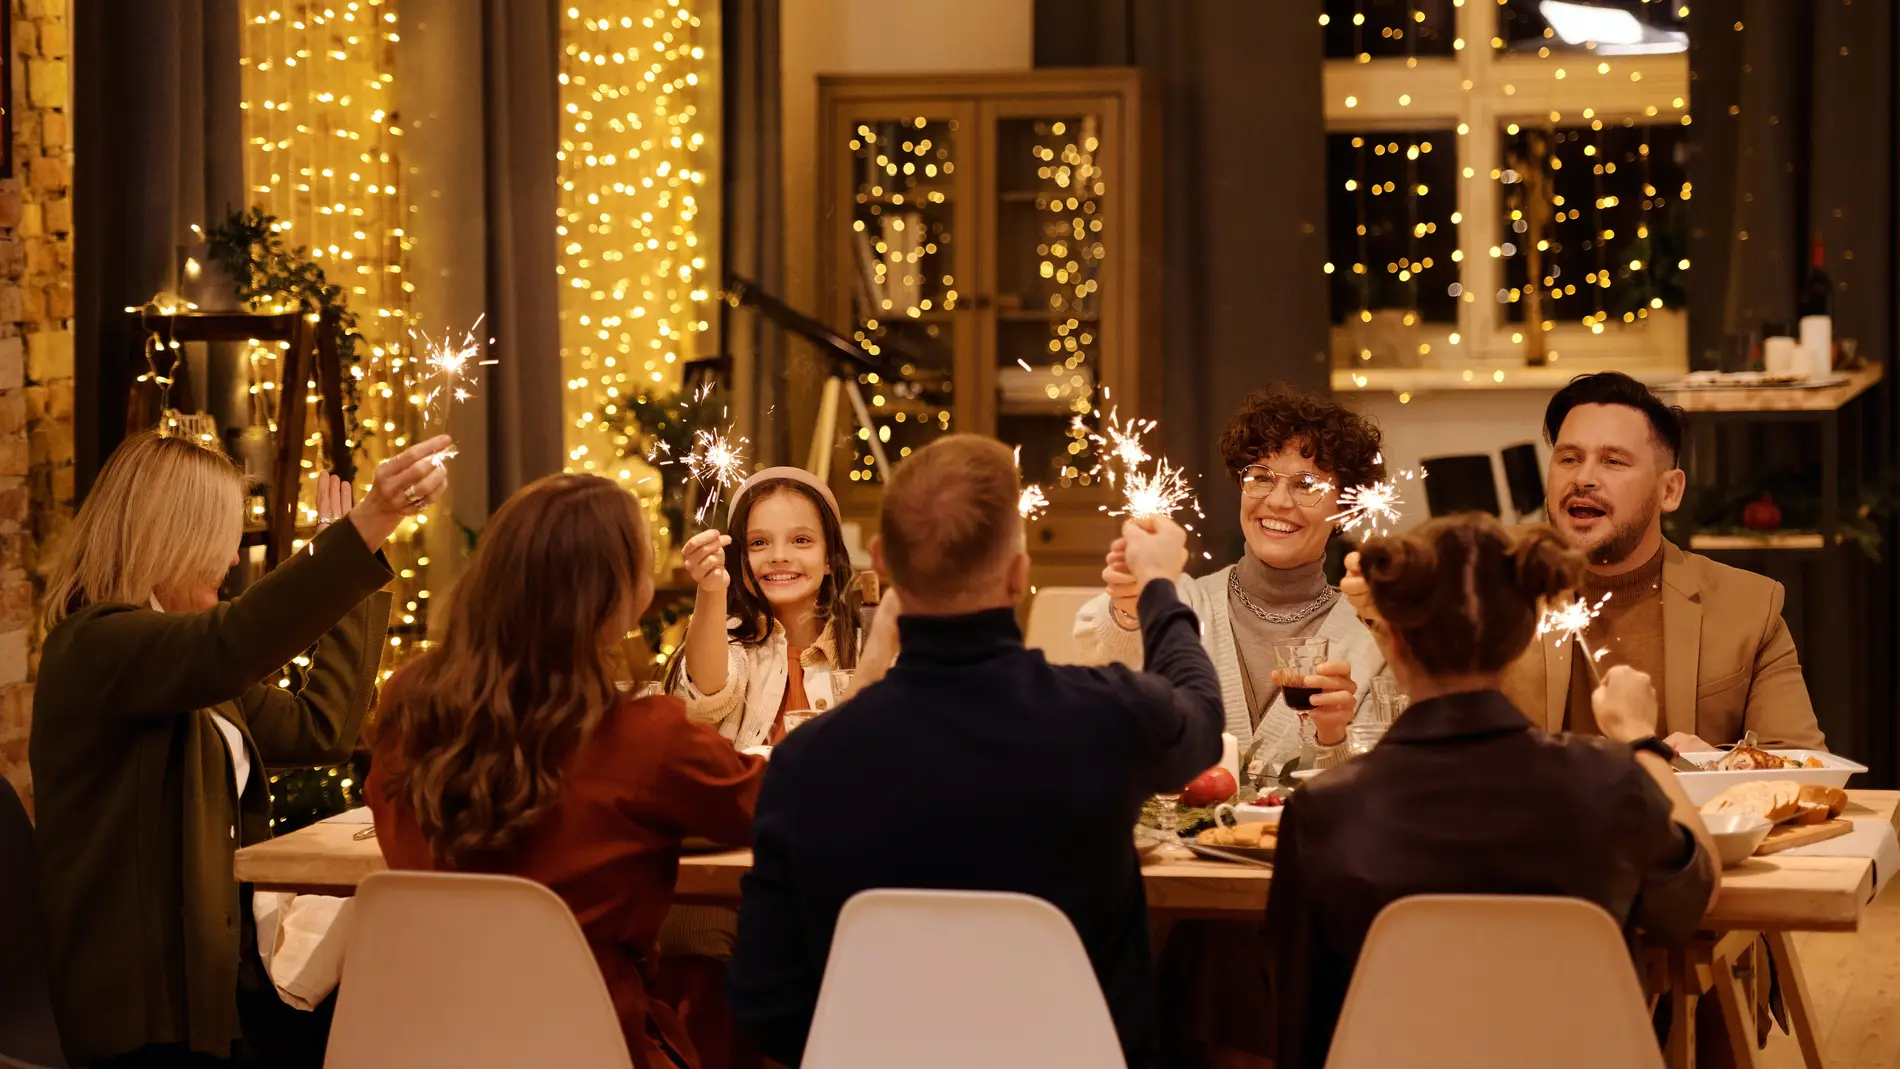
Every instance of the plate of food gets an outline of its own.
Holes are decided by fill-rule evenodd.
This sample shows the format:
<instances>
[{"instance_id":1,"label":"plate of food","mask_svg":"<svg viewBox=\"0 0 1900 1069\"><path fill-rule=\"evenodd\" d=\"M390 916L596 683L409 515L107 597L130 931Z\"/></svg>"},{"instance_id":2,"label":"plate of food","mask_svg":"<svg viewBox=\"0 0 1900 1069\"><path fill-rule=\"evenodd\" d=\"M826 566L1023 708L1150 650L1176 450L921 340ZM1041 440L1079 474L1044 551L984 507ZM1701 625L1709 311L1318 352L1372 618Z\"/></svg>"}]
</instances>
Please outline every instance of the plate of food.
<instances>
[{"instance_id":1,"label":"plate of food","mask_svg":"<svg viewBox=\"0 0 1900 1069\"><path fill-rule=\"evenodd\" d=\"M1844 788L1852 775L1868 771L1866 766L1828 752L1804 749L1761 749L1747 738L1728 751L1685 752L1682 757L1701 766L1701 770L1678 772L1679 780L1690 800L1700 806L1735 784L1748 782L1789 781L1797 784Z\"/></svg>"},{"instance_id":2,"label":"plate of food","mask_svg":"<svg viewBox=\"0 0 1900 1069\"><path fill-rule=\"evenodd\" d=\"M1277 827L1263 823L1247 823L1232 827L1216 826L1202 831L1192 839L1184 839L1184 843L1198 854L1217 860L1232 860L1219 855L1226 854L1250 861L1264 863L1272 862L1277 846Z\"/></svg>"}]
</instances>

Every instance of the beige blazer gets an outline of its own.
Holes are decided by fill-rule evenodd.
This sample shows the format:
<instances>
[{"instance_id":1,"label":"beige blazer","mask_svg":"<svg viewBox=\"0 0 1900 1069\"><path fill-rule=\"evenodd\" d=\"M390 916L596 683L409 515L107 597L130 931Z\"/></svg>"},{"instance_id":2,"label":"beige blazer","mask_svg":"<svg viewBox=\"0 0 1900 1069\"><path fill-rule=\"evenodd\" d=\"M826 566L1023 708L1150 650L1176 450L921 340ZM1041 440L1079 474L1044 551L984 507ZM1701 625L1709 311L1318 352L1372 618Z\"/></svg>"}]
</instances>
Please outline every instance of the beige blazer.
<instances>
[{"instance_id":1,"label":"beige blazer","mask_svg":"<svg viewBox=\"0 0 1900 1069\"><path fill-rule=\"evenodd\" d=\"M1815 717L1791 635L1781 615L1785 593L1781 583L1663 543L1664 680L1657 681L1663 712L1658 734L1689 733L1715 745L1737 742L1745 730L1753 730L1763 745L1824 750L1826 743ZM1535 641L1505 672L1504 692L1530 719L1554 733L1562 729L1571 671L1572 642L1555 643L1547 638Z\"/></svg>"}]
</instances>

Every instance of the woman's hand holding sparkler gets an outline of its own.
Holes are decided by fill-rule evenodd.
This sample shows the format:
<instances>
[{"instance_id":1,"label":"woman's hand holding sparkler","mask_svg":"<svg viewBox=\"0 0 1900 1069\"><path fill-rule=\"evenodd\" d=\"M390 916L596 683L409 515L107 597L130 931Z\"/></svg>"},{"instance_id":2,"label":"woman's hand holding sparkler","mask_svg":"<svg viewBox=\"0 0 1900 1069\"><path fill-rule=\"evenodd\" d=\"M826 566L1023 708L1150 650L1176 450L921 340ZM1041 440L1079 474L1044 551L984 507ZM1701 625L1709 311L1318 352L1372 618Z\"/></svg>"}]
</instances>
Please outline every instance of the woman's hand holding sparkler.
<instances>
[{"instance_id":1,"label":"woman's hand holding sparkler","mask_svg":"<svg viewBox=\"0 0 1900 1069\"><path fill-rule=\"evenodd\" d=\"M375 552L394 533L404 518L422 511L437 501L446 487L448 471L434 460L436 456L453 447L449 435L439 435L412 445L379 465L364 499L345 511L368 547ZM324 507L320 496L318 508Z\"/></svg>"},{"instance_id":2,"label":"woman's hand holding sparkler","mask_svg":"<svg viewBox=\"0 0 1900 1069\"><path fill-rule=\"evenodd\" d=\"M1344 558L1344 574L1339 588L1349 601L1362 624L1376 637L1381 634L1383 622L1373 602L1369 586L1361 571L1359 554L1356 550Z\"/></svg>"},{"instance_id":3,"label":"woman's hand holding sparkler","mask_svg":"<svg viewBox=\"0 0 1900 1069\"><path fill-rule=\"evenodd\" d=\"M1599 729L1605 737L1626 743L1654 735L1658 720L1658 701L1651 679L1644 673L1624 665L1617 665L1603 673L1602 683L1593 692L1592 703Z\"/></svg>"}]
</instances>

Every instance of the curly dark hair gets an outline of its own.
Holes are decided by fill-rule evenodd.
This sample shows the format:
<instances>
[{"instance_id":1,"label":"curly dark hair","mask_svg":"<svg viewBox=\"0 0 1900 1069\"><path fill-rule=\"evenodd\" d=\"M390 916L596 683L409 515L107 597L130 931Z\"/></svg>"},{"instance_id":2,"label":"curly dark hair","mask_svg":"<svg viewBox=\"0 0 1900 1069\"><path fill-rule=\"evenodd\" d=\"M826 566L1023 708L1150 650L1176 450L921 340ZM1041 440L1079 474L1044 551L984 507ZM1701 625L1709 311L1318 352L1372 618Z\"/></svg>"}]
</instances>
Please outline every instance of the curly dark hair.
<instances>
[{"instance_id":1,"label":"curly dark hair","mask_svg":"<svg viewBox=\"0 0 1900 1069\"><path fill-rule=\"evenodd\" d=\"M1238 477L1246 467L1292 443L1341 487L1366 485L1382 478L1385 470L1380 459L1381 431L1370 420L1327 398L1297 390L1280 382L1249 394L1222 433L1218 448L1231 475Z\"/></svg>"}]
</instances>

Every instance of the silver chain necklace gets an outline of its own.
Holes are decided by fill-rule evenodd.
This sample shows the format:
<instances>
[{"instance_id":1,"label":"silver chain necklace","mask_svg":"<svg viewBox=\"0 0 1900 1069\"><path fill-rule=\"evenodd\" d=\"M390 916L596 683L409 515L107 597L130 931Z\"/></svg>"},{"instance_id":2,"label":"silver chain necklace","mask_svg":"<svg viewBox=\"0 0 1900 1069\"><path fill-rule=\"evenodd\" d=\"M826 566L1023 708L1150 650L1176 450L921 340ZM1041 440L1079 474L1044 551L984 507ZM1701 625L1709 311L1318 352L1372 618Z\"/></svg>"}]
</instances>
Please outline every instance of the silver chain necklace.
<instances>
[{"instance_id":1,"label":"silver chain necklace","mask_svg":"<svg viewBox=\"0 0 1900 1069\"><path fill-rule=\"evenodd\" d=\"M1310 602L1289 613L1270 612L1253 602L1242 588L1237 569L1230 571L1229 589L1245 608L1261 620L1276 624L1289 624L1296 623L1314 614L1331 604L1340 592L1334 587L1328 586Z\"/></svg>"}]
</instances>

